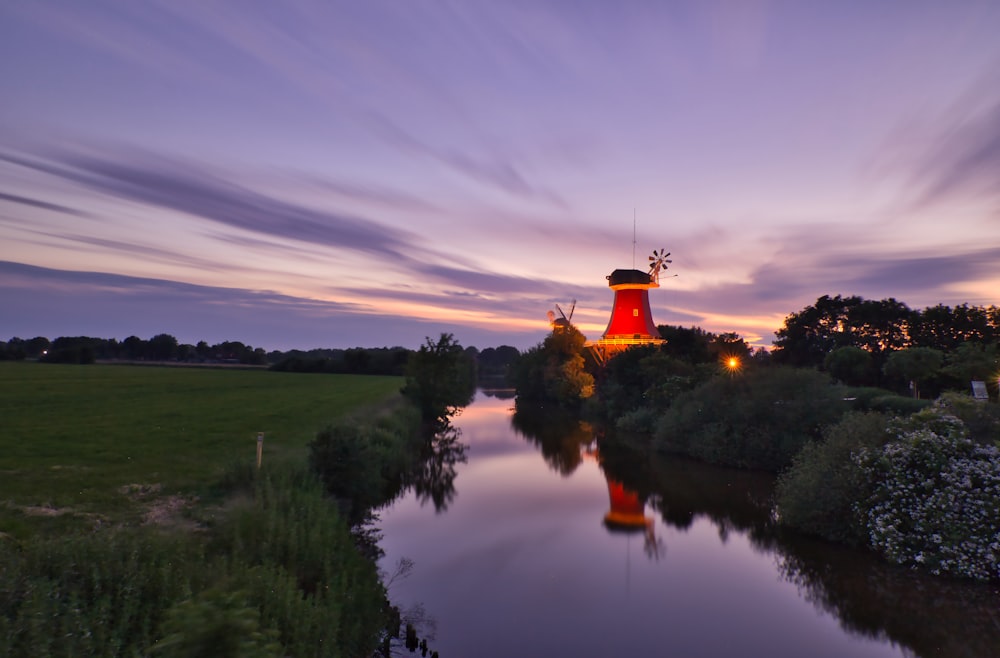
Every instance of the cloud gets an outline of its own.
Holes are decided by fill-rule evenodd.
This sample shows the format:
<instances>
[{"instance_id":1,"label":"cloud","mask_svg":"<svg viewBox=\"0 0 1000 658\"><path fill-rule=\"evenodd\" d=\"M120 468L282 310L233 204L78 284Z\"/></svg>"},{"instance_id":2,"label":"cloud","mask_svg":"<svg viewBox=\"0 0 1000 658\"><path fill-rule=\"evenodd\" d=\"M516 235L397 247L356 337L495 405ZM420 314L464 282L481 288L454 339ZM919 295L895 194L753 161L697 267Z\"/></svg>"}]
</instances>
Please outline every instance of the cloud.
<instances>
[{"instance_id":1,"label":"cloud","mask_svg":"<svg viewBox=\"0 0 1000 658\"><path fill-rule=\"evenodd\" d=\"M372 131L397 148L407 152L420 154L440 163L452 170L482 183L518 197L535 201L542 201L557 207L566 208L566 202L553 191L529 183L513 163L497 157L478 158L456 150L433 146L416 138L381 113L370 111L366 122Z\"/></svg>"},{"instance_id":2,"label":"cloud","mask_svg":"<svg viewBox=\"0 0 1000 658\"><path fill-rule=\"evenodd\" d=\"M300 298L268 291L193 285L172 281L94 272L62 271L0 260L0 305L5 311L3 340L14 337L91 335L106 338L147 337L166 332L184 342L236 340L268 349L309 349L314 347L393 346L416 348L428 337L451 332L465 345L475 345L481 348L504 344L526 347L540 341L542 331L464 326L451 321L430 321L392 315L376 318L359 305Z\"/></svg>"},{"instance_id":3,"label":"cloud","mask_svg":"<svg viewBox=\"0 0 1000 658\"><path fill-rule=\"evenodd\" d=\"M92 190L117 197L198 216L226 226L268 236L362 252L382 257L389 257L404 263L412 260L405 252L412 252L418 239L416 235L362 218L314 209L259 193L218 177L189 162L147 155L120 156L115 159L90 155L61 153L46 160L30 159L9 154L0 154L2 160L74 182Z\"/></svg>"},{"instance_id":4,"label":"cloud","mask_svg":"<svg viewBox=\"0 0 1000 658\"><path fill-rule=\"evenodd\" d=\"M983 198L993 202L1000 211L1000 100L996 100L991 106L958 121L944 130L928 151L915 176L915 184L921 189L919 204L932 204L972 198Z\"/></svg>"},{"instance_id":5,"label":"cloud","mask_svg":"<svg viewBox=\"0 0 1000 658\"><path fill-rule=\"evenodd\" d=\"M441 211L438 206L416 196L408 194L381 186L350 181L338 180L311 175L301 175L302 179L315 185L326 191L330 191L348 199L390 207L424 212L431 211Z\"/></svg>"},{"instance_id":6,"label":"cloud","mask_svg":"<svg viewBox=\"0 0 1000 658\"><path fill-rule=\"evenodd\" d=\"M88 216L87 213L64 206L30 198L0 192L0 201L4 201L47 210L64 214L83 217Z\"/></svg>"}]
</instances>

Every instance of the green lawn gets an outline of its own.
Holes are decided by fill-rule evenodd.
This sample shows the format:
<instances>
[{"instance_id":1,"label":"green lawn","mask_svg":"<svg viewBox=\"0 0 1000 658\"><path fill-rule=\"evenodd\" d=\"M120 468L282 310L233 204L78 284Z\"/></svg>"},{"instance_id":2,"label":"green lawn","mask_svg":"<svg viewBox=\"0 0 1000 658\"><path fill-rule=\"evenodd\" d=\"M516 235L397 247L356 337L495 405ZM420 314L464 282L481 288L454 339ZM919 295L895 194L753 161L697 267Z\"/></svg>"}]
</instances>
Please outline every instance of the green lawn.
<instances>
[{"instance_id":1,"label":"green lawn","mask_svg":"<svg viewBox=\"0 0 1000 658\"><path fill-rule=\"evenodd\" d=\"M95 365L62 365L27 362L0 362L0 531L22 534L28 508L47 507L66 513L50 523L79 523L95 513L112 520L124 518L135 506L120 490L126 485L159 485L163 493L203 491L234 460L255 460L257 432L265 433L264 460L289 457L305 459L305 446L323 426L340 417L393 399L404 381L393 377L283 373L260 370ZM33 514L31 525L40 523Z\"/></svg>"}]
</instances>

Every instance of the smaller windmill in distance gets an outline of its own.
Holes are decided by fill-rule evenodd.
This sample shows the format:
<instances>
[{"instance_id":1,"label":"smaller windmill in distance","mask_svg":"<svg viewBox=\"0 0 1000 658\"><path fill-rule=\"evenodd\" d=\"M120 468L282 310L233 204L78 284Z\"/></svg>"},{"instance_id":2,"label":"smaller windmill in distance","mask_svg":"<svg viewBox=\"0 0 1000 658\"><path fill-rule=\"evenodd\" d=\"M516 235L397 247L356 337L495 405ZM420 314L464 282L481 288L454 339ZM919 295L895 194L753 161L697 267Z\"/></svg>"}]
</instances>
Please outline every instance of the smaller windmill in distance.
<instances>
[{"instance_id":1,"label":"smaller windmill in distance","mask_svg":"<svg viewBox=\"0 0 1000 658\"><path fill-rule=\"evenodd\" d=\"M553 329L564 329L571 326L571 322L576 303L575 298L571 303L570 311L568 316L563 311L559 304L555 304L555 309L559 312L559 317L557 319L555 312L550 310L547 314L550 323L553 327Z\"/></svg>"}]
</instances>

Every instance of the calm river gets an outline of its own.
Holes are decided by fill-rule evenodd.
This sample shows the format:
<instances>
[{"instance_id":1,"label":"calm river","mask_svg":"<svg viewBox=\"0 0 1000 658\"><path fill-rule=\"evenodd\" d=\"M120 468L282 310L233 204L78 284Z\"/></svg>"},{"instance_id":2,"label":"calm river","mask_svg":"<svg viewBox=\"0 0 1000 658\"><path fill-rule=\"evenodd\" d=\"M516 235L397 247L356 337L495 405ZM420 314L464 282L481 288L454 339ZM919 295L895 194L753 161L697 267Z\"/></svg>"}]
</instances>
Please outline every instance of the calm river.
<instances>
[{"instance_id":1,"label":"calm river","mask_svg":"<svg viewBox=\"0 0 1000 658\"><path fill-rule=\"evenodd\" d=\"M454 462L454 487L407 494L381 513L383 569L391 573L401 557L414 561L409 575L390 584L391 599L425 621L419 628L442 658L671 656L676 657L753 656L769 657L1000 657L1000 593L997 588L928 577L880 563L865 554L781 534L772 522L768 503L773 478L678 459L650 457L609 447L589 425L549 415L513 416L513 400L481 392L455 421L466 460Z\"/></svg>"}]
</instances>

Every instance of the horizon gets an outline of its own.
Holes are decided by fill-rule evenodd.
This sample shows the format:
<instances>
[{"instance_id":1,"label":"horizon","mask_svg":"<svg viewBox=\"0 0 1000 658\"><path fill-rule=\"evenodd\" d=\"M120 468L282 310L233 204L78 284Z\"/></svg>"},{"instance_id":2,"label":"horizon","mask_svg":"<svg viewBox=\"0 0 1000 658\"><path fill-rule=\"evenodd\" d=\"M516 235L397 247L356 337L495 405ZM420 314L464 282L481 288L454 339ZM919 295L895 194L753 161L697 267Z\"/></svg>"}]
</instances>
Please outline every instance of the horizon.
<instances>
[{"instance_id":1,"label":"horizon","mask_svg":"<svg viewBox=\"0 0 1000 658\"><path fill-rule=\"evenodd\" d=\"M237 341L275 351L391 346L416 348L427 338L450 332L463 346L531 348L548 334L547 311L577 301L573 322L590 340L601 337L614 299L605 277L617 268L643 268L654 248L669 251L673 262L650 297L654 323L739 334L755 347L769 347L785 318L828 294L897 300L911 307L1000 304L1000 4L888 2L877 6L805 6L794 3L534 3L530 5L301 2L277 7L261 1L188 6L102 2L9 3L0 10L0 277L0 339L89 335L102 338L171 334L181 343Z\"/></svg>"}]
</instances>

